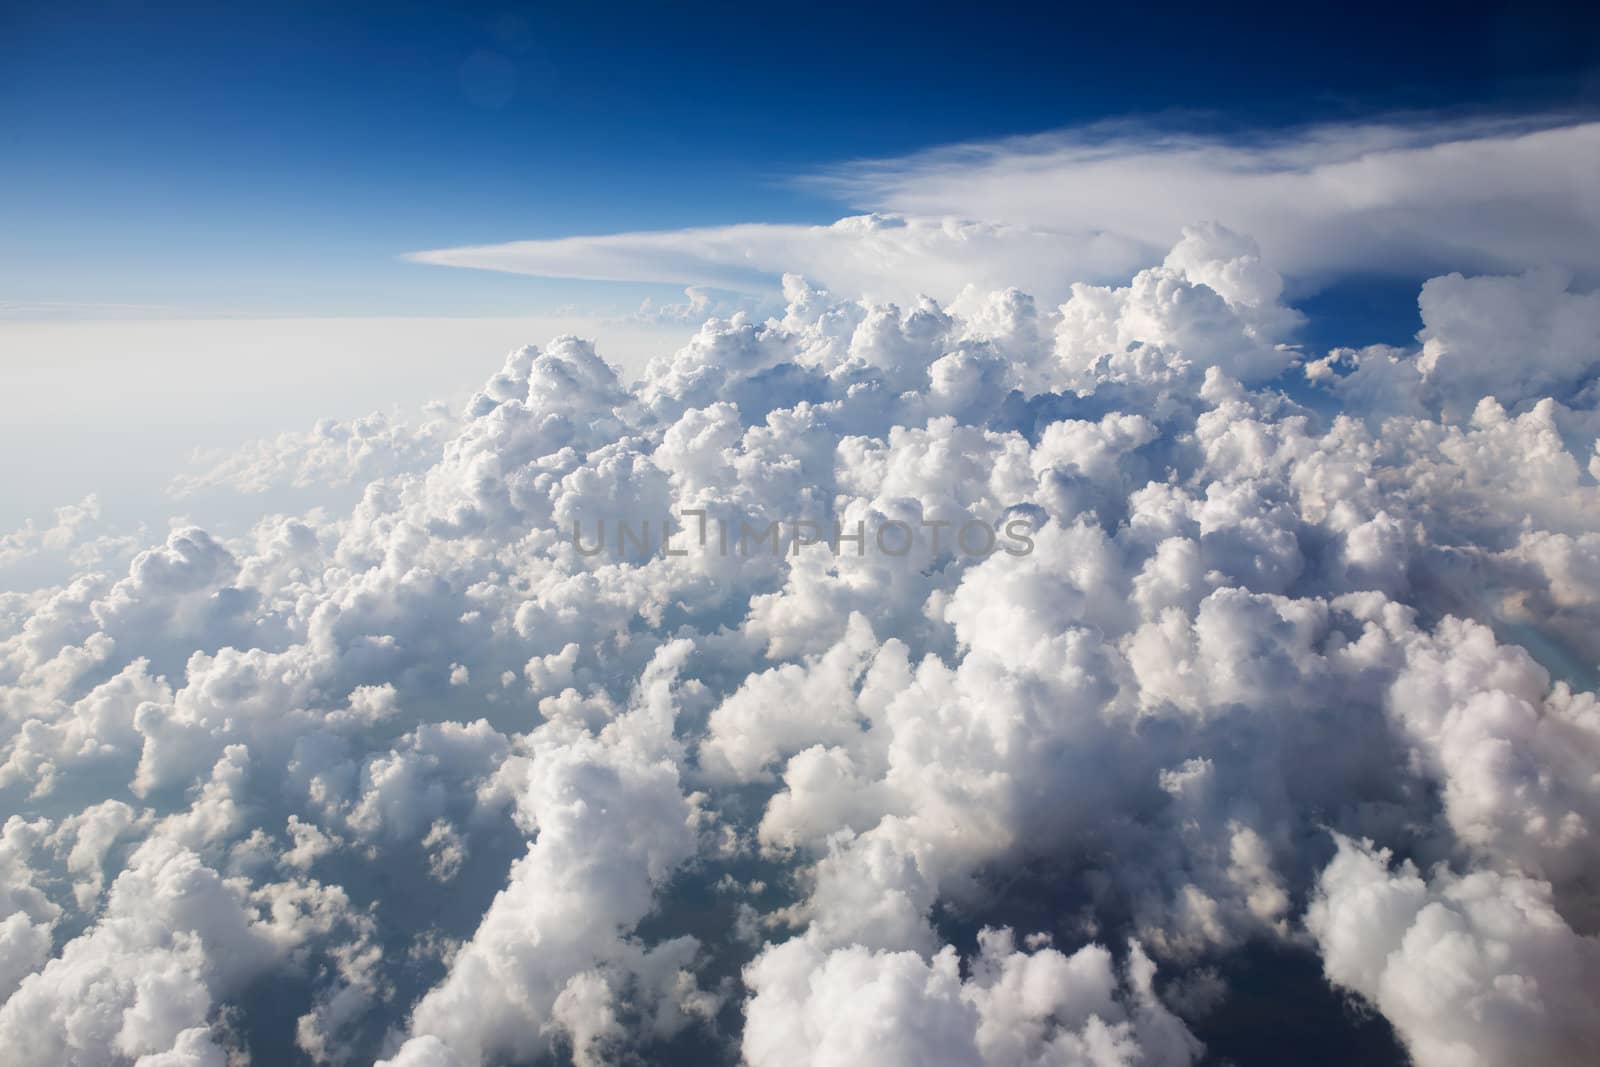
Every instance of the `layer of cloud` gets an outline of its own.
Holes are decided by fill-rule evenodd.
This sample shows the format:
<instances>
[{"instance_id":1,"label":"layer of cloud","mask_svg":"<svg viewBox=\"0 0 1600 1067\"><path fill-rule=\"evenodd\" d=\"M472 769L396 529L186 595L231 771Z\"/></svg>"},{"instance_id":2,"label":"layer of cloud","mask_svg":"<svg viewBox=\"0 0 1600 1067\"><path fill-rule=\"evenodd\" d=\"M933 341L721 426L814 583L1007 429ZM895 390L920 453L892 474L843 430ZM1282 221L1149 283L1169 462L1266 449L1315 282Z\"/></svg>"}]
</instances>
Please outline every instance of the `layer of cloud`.
<instances>
[{"instance_id":1,"label":"layer of cloud","mask_svg":"<svg viewBox=\"0 0 1600 1067\"><path fill-rule=\"evenodd\" d=\"M781 272L794 271L836 290L904 302L924 293L948 301L970 285L982 291L1019 285L1047 303L1062 299L1070 281L1108 282L1158 260L1189 222L1207 218L1254 236L1270 261L1301 290L1353 272L1415 276L1447 270L1517 272L1534 267L1557 267L1600 278L1600 199L1591 176L1600 170L1600 125L1417 119L1323 126L1237 137L1182 135L1118 124L934 150L898 159L859 162L809 179L858 209L873 211L820 226L750 224L536 240L415 252L417 262L554 277L702 285L770 294Z\"/></svg>"},{"instance_id":2,"label":"layer of cloud","mask_svg":"<svg viewBox=\"0 0 1600 1067\"><path fill-rule=\"evenodd\" d=\"M1593 692L1600 653L1600 460L1594 296L1565 273L1439 277L1422 288L1418 346L1301 353L1281 271L1252 237L1201 223L1116 283L1071 282L1057 305L1010 288L892 306L785 278L782 314L708 319L630 386L592 343L571 335L513 351L468 400L415 426L377 419L269 438L210 469L205 490L351 491L352 502L263 516L239 536L183 521L135 552L83 558L69 580L0 596L0 795L11 812L0 840L0 1040L27 1064L220 1063L232 1058L461 1067L507 1062L660 1062L1190 1065L1265 1025L1251 986L1277 988L1272 959L1300 960L1327 978L1297 996L1358 997L1385 1021L1395 1059L1579 1064L1595 1038L1588 1003L1600 928L1600 707ZM99 520L90 500L6 543L66 552ZM835 534L741 551L739 530L776 521ZM1291 1039L1344 1041L1352 1020Z\"/></svg>"}]
</instances>

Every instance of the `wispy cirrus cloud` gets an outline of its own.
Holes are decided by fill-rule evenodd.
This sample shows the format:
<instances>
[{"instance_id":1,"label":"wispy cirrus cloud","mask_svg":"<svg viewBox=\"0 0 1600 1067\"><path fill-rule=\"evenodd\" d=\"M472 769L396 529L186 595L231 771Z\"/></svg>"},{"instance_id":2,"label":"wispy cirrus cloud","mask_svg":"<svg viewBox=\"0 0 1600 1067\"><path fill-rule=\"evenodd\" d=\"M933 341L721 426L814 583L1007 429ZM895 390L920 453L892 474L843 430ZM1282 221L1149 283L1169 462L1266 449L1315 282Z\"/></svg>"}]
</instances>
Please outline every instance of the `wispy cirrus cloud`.
<instances>
[{"instance_id":1,"label":"wispy cirrus cloud","mask_svg":"<svg viewBox=\"0 0 1600 1067\"><path fill-rule=\"evenodd\" d=\"M1446 269L1507 271L1554 264L1584 275L1600 275L1600 197L1592 177L1600 171L1600 123L1545 120L1411 120L1325 125L1246 136L1175 134L1144 126L1109 124L999 141L956 145L892 159L851 162L801 179L868 213L817 226L749 224L522 241L410 253L412 261L543 276L706 285L742 291L770 291L783 271L797 271L835 288L902 300L921 292L948 299L969 283L982 289L1027 282L1047 299L1065 295L1066 278L1105 282L1155 261L1190 221L1214 220L1256 237L1266 258L1302 289L1348 273L1420 274Z\"/></svg>"},{"instance_id":2,"label":"wispy cirrus cloud","mask_svg":"<svg viewBox=\"0 0 1600 1067\"><path fill-rule=\"evenodd\" d=\"M1035 226L968 221L953 217L870 214L843 218L830 225L751 224L524 241L417 252L406 257L415 262L551 277L696 285L749 293L774 292L783 272L797 272L836 287L899 300L920 292L952 294L969 284L988 289L1013 284L1021 267L1044 273L1068 268L1097 277L1121 274L1144 259L1145 247L1109 233L1070 235Z\"/></svg>"}]
</instances>

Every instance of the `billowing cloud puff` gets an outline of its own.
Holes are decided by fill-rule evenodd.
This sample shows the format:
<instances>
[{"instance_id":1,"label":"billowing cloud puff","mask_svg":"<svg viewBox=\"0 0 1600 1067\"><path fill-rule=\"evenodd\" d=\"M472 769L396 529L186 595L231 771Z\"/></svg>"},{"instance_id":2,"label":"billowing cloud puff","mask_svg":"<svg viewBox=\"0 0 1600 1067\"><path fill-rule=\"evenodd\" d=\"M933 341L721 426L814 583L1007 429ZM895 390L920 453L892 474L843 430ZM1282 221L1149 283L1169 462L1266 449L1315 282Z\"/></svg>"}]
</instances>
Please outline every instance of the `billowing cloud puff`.
<instances>
[{"instance_id":1,"label":"billowing cloud puff","mask_svg":"<svg viewBox=\"0 0 1600 1067\"><path fill-rule=\"evenodd\" d=\"M1599 841L1600 475L1594 296L1571 274L1443 275L1423 287L1416 347L1304 352L1277 255L1294 243L1205 223L1173 228L1167 250L1034 296L1012 287L884 304L787 276L782 315L709 318L628 387L592 344L571 336L514 351L458 411L320 424L215 461L185 489L270 494L279 511L226 531L183 520L161 536L76 554L101 534L94 500L4 541L8 553L56 553L76 573L0 595L0 886L0 1039L21 1064L215 1064L239 1059L463 1067L509 1062L831 1064L1187 1064L1316 1042L1351 1060L1569 1064L1592 1048ZM1538 134L1479 131L1454 148L1369 136L1360 157L1414 178L1450 152L1496 159L1501 140L1569 152L1590 134L1577 127ZM849 236L906 265L959 245L976 283L995 232L877 219ZM1262 189L1343 173L1305 145L1280 149ZM1259 990L1281 990L1305 1011L1268 1011Z\"/></svg>"},{"instance_id":2,"label":"billowing cloud puff","mask_svg":"<svg viewBox=\"0 0 1600 1067\"><path fill-rule=\"evenodd\" d=\"M1126 978L1117 975L1110 953L1098 945L1087 945L1069 956L1049 947L1019 952L1010 930L985 930L978 936L981 948L965 981L955 951L948 946L927 959L913 952L873 953L857 946L822 955L801 940L770 948L747 969L745 979L753 991L743 1043L744 1059L754 1067L828 1067L867 1063L918 1065L1057 1064L1083 1066L1120 1064L1185 1065L1195 1061L1200 1045L1154 995L1152 979L1156 970L1137 943L1131 947Z\"/></svg>"},{"instance_id":3,"label":"billowing cloud puff","mask_svg":"<svg viewBox=\"0 0 1600 1067\"><path fill-rule=\"evenodd\" d=\"M218 486L245 493L261 493L274 488L342 487L425 467L435 462L455 423L443 404L424 411L425 420L415 427L379 411L346 423L323 418L307 433L285 433L256 443L243 451L205 456L212 466L199 474L181 476L172 483L173 495L180 497Z\"/></svg>"},{"instance_id":4,"label":"billowing cloud puff","mask_svg":"<svg viewBox=\"0 0 1600 1067\"><path fill-rule=\"evenodd\" d=\"M1372 1000L1396 1026L1419 1067L1523 1062L1576 1065L1589 1062L1600 1036L1600 1024L1587 1008L1600 977L1600 939L1575 933L1551 903L1549 885L1522 876L1480 871L1459 877L1442 867L1426 880L1409 861L1391 870L1389 853L1341 838L1338 853L1321 877L1306 923L1319 942L1329 979Z\"/></svg>"},{"instance_id":5,"label":"billowing cloud puff","mask_svg":"<svg viewBox=\"0 0 1600 1067\"><path fill-rule=\"evenodd\" d=\"M455 956L447 980L427 995L413 1012L411 1031L440 1038L463 1062L476 1063L507 1057L521 1061L549 1048L553 1034L565 1032L579 1061L590 1062L616 1030L613 1002L628 970L650 970L651 953L680 957L680 965L692 956L693 944L669 943L647 952L622 937L650 911L653 889L694 853L693 809L679 787L673 736L674 707L668 684L689 645L664 645L641 680L634 707L610 723L597 737L575 736L559 720L534 731L519 812L537 831L527 854L512 867L509 885L494 899L471 941ZM399 1054L420 1056L418 1037Z\"/></svg>"}]
</instances>

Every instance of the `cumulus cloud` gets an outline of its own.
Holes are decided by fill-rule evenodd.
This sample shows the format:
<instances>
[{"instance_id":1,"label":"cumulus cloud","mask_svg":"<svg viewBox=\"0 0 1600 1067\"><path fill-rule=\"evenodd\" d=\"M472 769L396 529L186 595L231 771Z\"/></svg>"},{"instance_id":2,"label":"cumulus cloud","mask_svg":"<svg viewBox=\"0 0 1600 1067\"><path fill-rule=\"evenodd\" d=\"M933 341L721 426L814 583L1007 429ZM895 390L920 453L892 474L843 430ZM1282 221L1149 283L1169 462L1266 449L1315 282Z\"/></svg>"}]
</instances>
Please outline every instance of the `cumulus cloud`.
<instances>
[{"instance_id":1,"label":"cumulus cloud","mask_svg":"<svg viewBox=\"0 0 1600 1067\"><path fill-rule=\"evenodd\" d=\"M99 496L92 493L76 503L55 508L54 522L44 529L31 522L0 536L0 576L16 587L34 587L86 569L122 564L142 546L146 535L142 528L131 531L117 528L105 520Z\"/></svg>"},{"instance_id":2,"label":"cumulus cloud","mask_svg":"<svg viewBox=\"0 0 1600 1067\"><path fill-rule=\"evenodd\" d=\"M218 487L245 493L261 493L279 487L302 489L313 487L342 488L425 467L436 461L455 424L447 408L441 404L426 408L422 422L414 426L380 411L346 422L323 418L308 432L280 434L271 439L259 440L232 452L201 453L196 458L205 469L175 478L169 490L178 498Z\"/></svg>"},{"instance_id":3,"label":"cumulus cloud","mask_svg":"<svg viewBox=\"0 0 1600 1067\"><path fill-rule=\"evenodd\" d=\"M1409 861L1392 868L1390 853L1341 838L1338 853L1322 875L1306 921L1322 947L1328 978L1371 999L1399 1029L1419 1067L1527 1062L1576 1065L1590 1061L1600 1029L1587 1007L1600 976L1600 939L1575 933L1552 904L1548 884L1521 876L1479 871L1460 877L1442 866L1426 879Z\"/></svg>"},{"instance_id":4,"label":"cumulus cloud","mask_svg":"<svg viewBox=\"0 0 1600 1067\"><path fill-rule=\"evenodd\" d=\"M500 1062L1181 1064L1231 1056L1273 1016L1295 1041L1354 1042L1342 997L1364 1001L1395 1061L1576 1064L1595 1039L1585 994L1596 984L1600 569L1594 296L1575 274L1443 275L1422 287L1416 347L1301 351L1279 233L1180 226L1156 255L1038 296L1011 287L893 303L844 292L789 274L780 312L710 317L630 387L591 342L570 336L512 351L466 402L415 425L366 419L267 440L213 467L202 488L307 495L316 504L230 532L185 521L119 555L86 557L69 579L0 596L0 790L13 813L0 836L0 1035L19 1063L193 1064L282 1059L467 1067ZM1333 1023L1318 1032L1251 999L1299 974ZM8 545L76 544L94 518L89 501ZM1439 148L1368 131L1362 156L1409 168ZM887 241L987 241L983 234L879 222ZM1313 173L1338 138L1273 156ZM1498 139L1580 134L1475 130L1472 153Z\"/></svg>"},{"instance_id":5,"label":"cumulus cloud","mask_svg":"<svg viewBox=\"0 0 1600 1067\"><path fill-rule=\"evenodd\" d=\"M574 735L560 720L534 731L518 812L538 833L470 941L453 960L447 978L418 1004L411 1019L412 1040L399 1052L400 1062L434 1047L427 1037L440 1038L463 1063L525 1060L550 1049L554 1035L564 1033L578 1063L603 1062L602 1047L619 1036L613 1003L628 971L651 971L652 953L677 957L680 966L692 958L693 942L670 942L647 951L623 936L651 909L652 890L695 852L692 808L680 789L674 756L672 675L689 650L687 642L664 645L642 676L634 707L610 723L597 737Z\"/></svg>"},{"instance_id":6,"label":"cumulus cloud","mask_svg":"<svg viewBox=\"0 0 1600 1067\"><path fill-rule=\"evenodd\" d=\"M769 948L745 973L753 992L742 1048L751 1067L829 1067L865 1063L937 1065L1010 1064L1121 1064L1184 1065L1194 1062L1201 1048L1184 1026L1163 1005L1152 990L1154 967L1136 943L1131 949L1126 977L1117 975L1110 952L1091 944L1068 956L1052 948L1018 952L1011 930L984 930L979 937L981 949L964 981L955 951L947 946L928 960L913 952L873 953L858 946L821 956L802 941Z\"/></svg>"}]
</instances>

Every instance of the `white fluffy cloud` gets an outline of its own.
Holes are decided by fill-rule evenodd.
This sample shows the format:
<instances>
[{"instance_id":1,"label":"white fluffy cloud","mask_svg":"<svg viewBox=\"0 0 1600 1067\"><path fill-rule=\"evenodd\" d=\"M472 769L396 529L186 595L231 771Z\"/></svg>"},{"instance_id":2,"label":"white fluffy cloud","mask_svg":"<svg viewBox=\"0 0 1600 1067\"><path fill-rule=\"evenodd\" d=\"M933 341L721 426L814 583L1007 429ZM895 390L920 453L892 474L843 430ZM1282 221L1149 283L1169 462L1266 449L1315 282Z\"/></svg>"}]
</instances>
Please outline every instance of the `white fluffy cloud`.
<instances>
[{"instance_id":1,"label":"white fluffy cloud","mask_svg":"<svg viewBox=\"0 0 1600 1067\"><path fill-rule=\"evenodd\" d=\"M679 643L664 645L642 677L633 707L595 736L574 733L558 720L530 734L525 786L517 801L521 817L535 829L535 838L467 945L456 955L447 978L417 1005L409 1027L414 1036L400 1052L398 1063L434 1047L429 1037L440 1039L465 1064L525 1059L549 1049L555 1034L564 1033L578 1062L603 1062L603 1045L617 1034L613 1001L627 971L651 971L650 952L681 957L694 944L670 943L647 952L624 937L651 909L652 890L695 853L693 811L678 783L671 680L690 646Z\"/></svg>"},{"instance_id":2,"label":"white fluffy cloud","mask_svg":"<svg viewBox=\"0 0 1600 1067\"><path fill-rule=\"evenodd\" d=\"M1594 1038L1585 995L1596 980L1600 572L1595 297L1570 275L1440 276L1422 289L1419 345L1309 354L1286 344L1300 319L1285 297L1282 229L1249 236L1213 223L1174 228L1163 252L1029 296L1016 288L882 304L850 247L911 265L952 241L950 280L984 281L991 231L875 221L820 254L853 286L847 299L791 274L781 316L710 318L628 387L592 344L571 336L514 351L465 404L410 426L375 418L267 440L215 465L193 488L307 493L307 507L227 533L185 521L124 551L82 556L71 579L0 596L0 789L12 815L0 837L0 1034L20 1063L220 1064L235 1056L461 1067L523 1061L752 1063L1183 1064L1230 1054L1256 1004L1215 1026L1207 1014L1278 980L1273 960L1313 960L1329 979L1294 996L1364 999L1418 1063L1575 1063ZM1477 130L1453 149L1378 133L1274 148L1262 187L1333 181L1326 159L1360 147L1368 166L1416 177L1435 156L1589 144L1576 128L1529 135ZM6 542L16 552L77 544L97 521L92 500Z\"/></svg>"},{"instance_id":3,"label":"white fluffy cloud","mask_svg":"<svg viewBox=\"0 0 1600 1067\"><path fill-rule=\"evenodd\" d=\"M1419 1067L1487 1065L1518 1062L1574 1066L1592 1061L1600 1026L1589 1007L1600 976L1600 939L1575 933L1552 904L1548 885L1522 876L1480 871L1458 877L1442 866L1427 880L1408 861L1391 870L1391 855L1341 837L1338 854L1322 875L1306 920L1323 953L1329 979L1372 1000L1396 1026Z\"/></svg>"},{"instance_id":4,"label":"white fluffy cloud","mask_svg":"<svg viewBox=\"0 0 1600 1067\"><path fill-rule=\"evenodd\" d=\"M927 959L914 952L870 952L858 946L823 955L800 940L771 948L749 966L744 978L753 990L743 1042L744 1059L754 1067L838 1067L866 1063L902 1065L1060 1065L1064 1067L1110 1067L1117 1064L1188 1065L1197 1057L1201 1047L1157 997L1151 984L1155 969L1137 943L1130 947L1126 976L1118 976L1110 952L1091 944L1068 956L1052 948L1018 951L1011 930L985 930L979 937L981 948L965 981L954 949L946 947Z\"/></svg>"}]
</instances>

